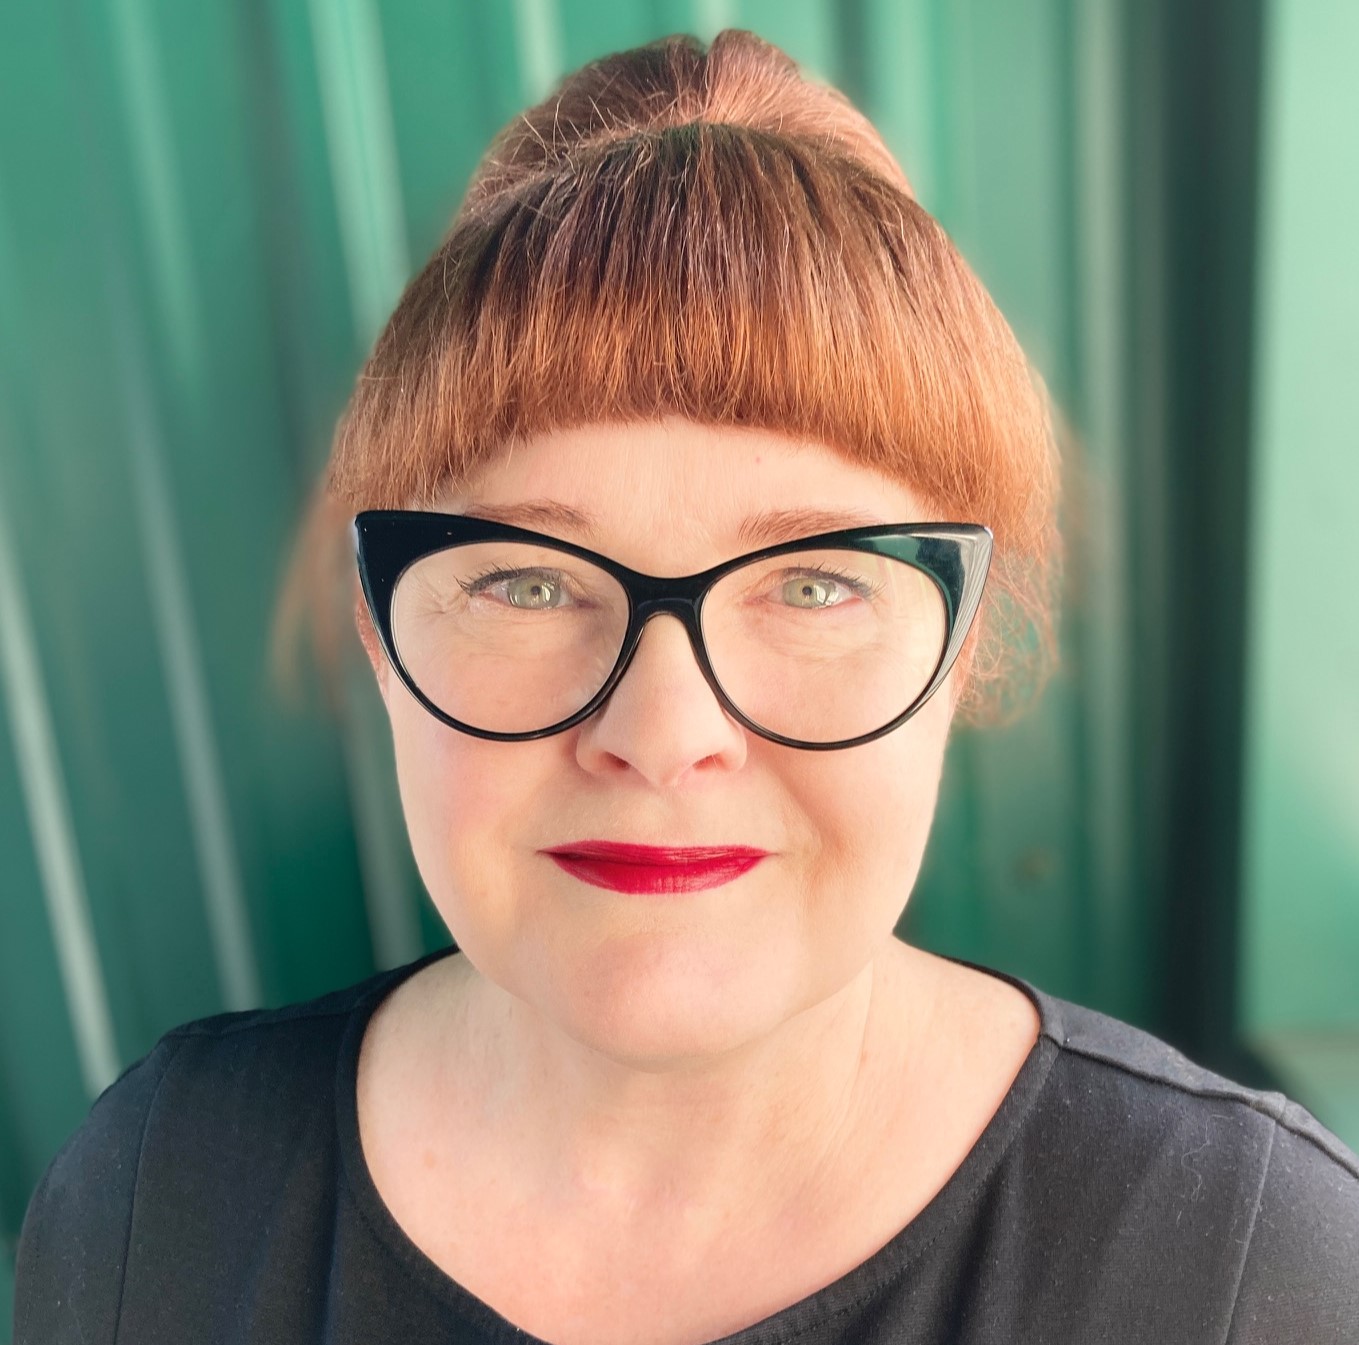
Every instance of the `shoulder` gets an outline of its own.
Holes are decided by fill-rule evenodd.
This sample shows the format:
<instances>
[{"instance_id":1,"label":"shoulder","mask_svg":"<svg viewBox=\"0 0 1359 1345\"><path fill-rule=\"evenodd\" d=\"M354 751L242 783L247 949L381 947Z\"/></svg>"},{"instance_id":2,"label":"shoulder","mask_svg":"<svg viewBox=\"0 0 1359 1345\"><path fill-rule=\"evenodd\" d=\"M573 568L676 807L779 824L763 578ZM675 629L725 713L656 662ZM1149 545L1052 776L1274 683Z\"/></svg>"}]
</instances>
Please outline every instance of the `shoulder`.
<instances>
[{"instance_id":1,"label":"shoulder","mask_svg":"<svg viewBox=\"0 0 1359 1345\"><path fill-rule=\"evenodd\" d=\"M1309 1111L1280 1092L1250 1087L1196 1063L1170 1044L1140 1028L1085 1007L1038 992L1044 1035L1055 1044L1065 1066L1065 1076L1087 1090L1143 1101L1142 1114L1153 1114L1162 1122L1175 1115L1235 1120L1238 1129L1249 1135L1265 1166L1279 1137L1287 1136L1286 1144L1310 1155L1320 1171L1333 1173L1349 1181L1359 1181L1359 1158Z\"/></svg>"},{"instance_id":2,"label":"shoulder","mask_svg":"<svg viewBox=\"0 0 1359 1345\"><path fill-rule=\"evenodd\" d=\"M85 1120L53 1159L28 1204L14 1266L16 1343L112 1340L136 1225L138 1245L183 1231L197 1203L220 1198L229 1204L248 1201L250 1186L261 1190L298 1162L327 1152L334 1115L334 1083L342 1040L358 1008L411 969L402 967L316 999L275 1009L223 1014L184 1024L167 1033L98 1097Z\"/></svg>"},{"instance_id":3,"label":"shoulder","mask_svg":"<svg viewBox=\"0 0 1359 1345\"><path fill-rule=\"evenodd\" d=\"M1125 1125L1117 1128L1127 1143L1184 1132L1191 1139L1196 1127L1204 1138L1204 1154L1220 1143L1237 1162L1247 1152L1257 1161L1260 1192L1281 1155L1315 1178L1352 1194L1359 1186L1359 1157L1306 1109L1280 1092L1252 1088L1194 1062L1173 1046L1146 1031L1099 1012L1034 991L1040 1003L1042 1034L1058 1049L1057 1093L1066 1101L1078 1093L1096 1115L1123 1104Z\"/></svg>"},{"instance_id":4,"label":"shoulder","mask_svg":"<svg viewBox=\"0 0 1359 1345\"><path fill-rule=\"evenodd\" d=\"M29 1203L17 1249L15 1269L15 1345L36 1345L40 1342L112 1340L120 1295L132 1200L146 1119L178 1044L165 1039L99 1096L86 1121L54 1157Z\"/></svg>"},{"instance_id":5,"label":"shoulder","mask_svg":"<svg viewBox=\"0 0 1359 1345\"><path fill-rule=\"evenodd\" d=\"M1359 1341L1359 1160L1302 1108L1289 1102L1275 1124L1241 1279L1230 1341L1235 1345L1259 1345L1287 1338L1323 1344Z\"/></svg>"},{"instance_id":6,"label":"shoulder","mask_svg":"<svg viewBox=\"0 0 1359 1345\"><path fill-rule=\"evenodd\" d=\"M1156 1036L1095 1011L1040 994L1045 1035L1056 1049L1048 1122L1064 1134L1072 1175L1092 1186L1116 1209L1121 1235L1145 1243L1145 1257L1167 1289L1179 1281L1201 1299L1220 1296L1233 1345L1295 1340L1321 1345L1359 1342L1359 1158L1308 1111L1281 1093L1247 1087L1199 1065Z\"/></svg>"}]
</instances>

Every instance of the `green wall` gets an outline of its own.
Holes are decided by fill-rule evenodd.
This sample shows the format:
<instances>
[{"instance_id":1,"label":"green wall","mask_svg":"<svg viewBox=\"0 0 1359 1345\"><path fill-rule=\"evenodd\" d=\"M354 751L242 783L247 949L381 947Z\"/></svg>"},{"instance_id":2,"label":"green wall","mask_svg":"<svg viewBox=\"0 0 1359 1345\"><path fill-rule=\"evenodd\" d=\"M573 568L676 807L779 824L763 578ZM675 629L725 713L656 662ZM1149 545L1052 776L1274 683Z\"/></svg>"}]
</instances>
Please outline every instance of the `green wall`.
<instances>
[{"instance_id":1,"label":"green wall","mask_svg":"<svg viewBox=\"0 0 1359 1345\"><path fill-rule=\"evenodd\" d=\"M879 124L918 188L990 287L1060 400L1073 449L1066 522L1072 546L1061 672L1034 713L1009 729L954 737L927 862L904 922L908 936L1145 1025L1242 1078L1297 1054L1265 1048L1280 1027L1329 1032L1328 1080L1354 1059L1336 1033L1355 1026L1355 726L1359 705L1341 514L1355 439L1354 346L1353 182L1325 169L1324 136L1358 123L1341 53L1356 40L1347 7L1229 0L640 0L604 7L578 0L427 4L426 0L70 0L20 0L0 11L0 1231L11 1251L29 1189L97 1091L173 1024L221 1009L305 998L414 956L443 939L407 853L380 707L357 662L338 718L281 697L268 674L269 623L290 534L357 366L407 278L439 240L481 146L500 124L580 60L671 31L751 26L850 92ZM1289 1086L1355 1143L1359 1107L1303 1069ZM1302 635L1314 652L1307 691L1284 678Z\"/></svg>"},{"instance_id":2,"label":"green wall","mask_svg":"<svg viewBox=\"0 0 1359 1345\"><path fill-rule=\"evenodd\" d=\"M1359 552L1354 542L1359 465L1359 271L1352 258L1359 231L1359 174L1355 173L1359 90L1353 75L1359 50L1359 8L1337 3L1271 7L1267 43L1257 354L1255 459L1251 512L1249 682L1243 902L1246 934L1241 1014L1244 1029L1275 1064L1288 1087L1314 1093L1322 1111L1359 1118Z\"/></svg>"}]
</instances>

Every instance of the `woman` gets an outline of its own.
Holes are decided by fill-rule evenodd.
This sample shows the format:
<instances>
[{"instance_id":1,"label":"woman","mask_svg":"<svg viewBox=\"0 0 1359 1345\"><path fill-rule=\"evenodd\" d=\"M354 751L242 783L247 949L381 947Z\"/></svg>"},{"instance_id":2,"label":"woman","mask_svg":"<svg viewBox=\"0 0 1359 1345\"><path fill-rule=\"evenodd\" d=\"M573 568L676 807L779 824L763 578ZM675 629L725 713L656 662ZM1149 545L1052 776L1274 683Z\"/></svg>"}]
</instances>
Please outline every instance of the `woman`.
<instances>
[{"instance_id":1,"label":"woman","mask_svg":"<svg viewBox=\"0 0 1359 1345\"><path fill-rule=\"evenodd\" d=\"M18 1341L57 1341L713 1341L1351 1341L1359 1339L1359 1164L1301 1107L1209 1074L1147 1035L995 972L926 954L892 937L921 862L954 713L980 716L1017 685L1015 627L1052 639L1055 465L1044 400L1007 328L864 119L758 39L726 32L709 49L678 39L588 66L494 143L446 240L403 297L355 388L328 471L329 498L355 520L359 629L391 722L403 807L419 870L458 947L306 1005L210 1019L175 1030L101 1098L33 1197L19 1254Z\"/></svg>"}]
</instances>

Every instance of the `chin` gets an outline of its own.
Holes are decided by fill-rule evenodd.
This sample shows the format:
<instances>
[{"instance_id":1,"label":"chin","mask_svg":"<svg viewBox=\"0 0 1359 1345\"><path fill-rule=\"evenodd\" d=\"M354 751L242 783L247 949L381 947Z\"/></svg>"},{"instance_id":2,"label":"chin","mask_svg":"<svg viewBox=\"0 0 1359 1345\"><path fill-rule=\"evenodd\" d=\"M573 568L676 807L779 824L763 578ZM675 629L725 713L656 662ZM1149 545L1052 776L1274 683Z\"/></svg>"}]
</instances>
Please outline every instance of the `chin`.
<instances>
[{"instance_id":1,"label":"chin","mask_svg":"<svg viewBox=\"0 0 1359 1345\"><path fill-rule=\"evenodd\" d=\"M521 997L580 1044L629 1068L658 1072L682 1069L727 1055L761 1039L808 1005L789 973L790 958L781 964L768 956L757 963L739 950L700 949L663 939L633 937L620 946L594 950L588 958L572 966L549 968Z\"/></svg>"}]
</instances>

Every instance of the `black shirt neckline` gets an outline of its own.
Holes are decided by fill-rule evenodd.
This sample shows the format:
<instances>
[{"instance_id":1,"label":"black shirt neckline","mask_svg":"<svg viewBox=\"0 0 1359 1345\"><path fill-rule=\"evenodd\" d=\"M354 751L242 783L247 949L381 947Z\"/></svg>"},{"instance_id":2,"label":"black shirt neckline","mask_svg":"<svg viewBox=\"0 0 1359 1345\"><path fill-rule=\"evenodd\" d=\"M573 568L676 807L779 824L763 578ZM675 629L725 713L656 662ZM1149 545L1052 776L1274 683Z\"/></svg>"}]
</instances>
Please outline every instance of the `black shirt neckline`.
<instances>
[{"instance_id":1,"label":"black shirt neckline","mask_svg":"<svg viewBox=\"0 0 1359 1345\"><path fill-rule=\"evenodd\" d=\"M1049 996L1021 978L959 958L947 957L951 961L1003 980L1021 990L1034 1004L1040 1017L1039 1035L998 1108L956 1170L916 1216L870 1256L832 1282L766 1318L709 1345L769 1345L791 1341L814 1326L869 1299L906 1272L941 1232L965 1214L1021 1129L1046 1082L1057 1055L1056 1007ZM399 1265L416 1288L429 1295L488 1338L523 1345L551 1345L514 1324L442 1270L403 1230L378 1192L361 1145L357 1111L357 1069L364 1032L379 1004L411 975L459 950L451 945L379 976L353 1006L339 1046L335 1094L337 1136L343 1173L356 1208L378 1245Z\"/></svg>"}]
</instances>

